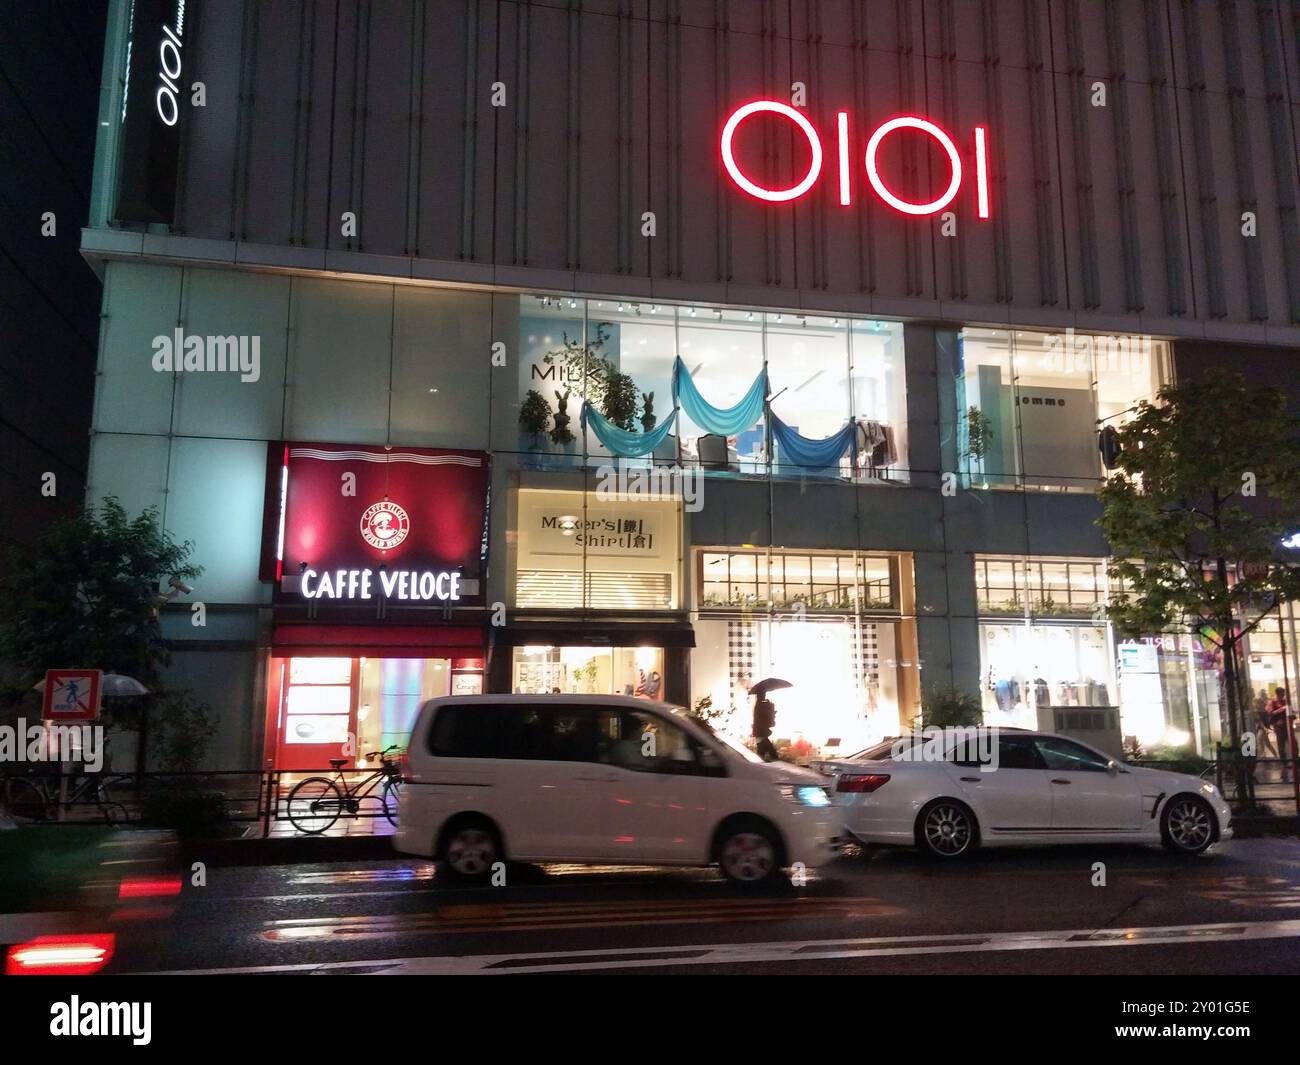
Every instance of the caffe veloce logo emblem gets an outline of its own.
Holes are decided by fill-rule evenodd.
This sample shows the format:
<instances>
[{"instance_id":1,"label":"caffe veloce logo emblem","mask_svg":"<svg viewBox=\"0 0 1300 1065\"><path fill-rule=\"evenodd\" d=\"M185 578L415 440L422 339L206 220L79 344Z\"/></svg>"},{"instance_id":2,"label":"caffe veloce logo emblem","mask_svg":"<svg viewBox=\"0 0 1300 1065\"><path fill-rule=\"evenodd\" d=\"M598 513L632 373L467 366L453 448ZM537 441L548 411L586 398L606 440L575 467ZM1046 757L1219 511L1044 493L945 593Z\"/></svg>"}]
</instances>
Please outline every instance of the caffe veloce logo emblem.
<instances>
[{"instance_id":1,"label":"caffe veloce logo emblem","mask_svg":"<svg viewBox=\"0 0 1300 1065\"><path fill-rule=\"evenodd\" d=\"M361 518L360 529L363 539L372 546L384 550L389 550L398 546L404 541L410 530L410 520L406 511L395 503L386 500L372 505L365 510Z\"/></svg>"}]
</instances>

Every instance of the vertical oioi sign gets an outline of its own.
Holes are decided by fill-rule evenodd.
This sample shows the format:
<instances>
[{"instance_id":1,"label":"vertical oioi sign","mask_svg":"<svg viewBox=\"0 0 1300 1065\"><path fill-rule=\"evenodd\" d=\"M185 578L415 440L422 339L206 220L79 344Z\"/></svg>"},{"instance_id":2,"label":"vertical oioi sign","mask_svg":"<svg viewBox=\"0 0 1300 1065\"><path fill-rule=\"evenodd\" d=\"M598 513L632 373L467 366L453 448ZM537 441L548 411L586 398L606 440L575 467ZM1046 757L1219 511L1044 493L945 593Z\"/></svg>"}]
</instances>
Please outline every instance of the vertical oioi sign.
<instances>
[{"instance_id":1,"label":"vertical oioi sign","mask_svg":"<svg viewBox=\"0 0 1300 1065\"><path fill-rule=\"evenodd\" d=\"M196 0L132 0L121 117L123 127L121 136L117 218L124 221L172 223L174 215L181 130L188 105L186 79L189 37L194 23Z\"/></svg>"},{"instance_id":2,"label":"vertical oioi sign","mask_svg":"<svg viewBox=\"0 0 1300 1065\"><path fill-rule=\"evenodd\" d=\"M801 111L780 101L759 100L739 106L729 115L721 130L720 151L724 168L735 185L757 199L775 203L796 200L809 193L818 180L823 169L824 153L821 134ZM885 120L868 135L862 157L867 179L876 196L902 214L929 215L943 211L956 198L962 186L964 173L962 154L952 136L940 126L921 116L904 115ZM745 171L738 160L735 141L739 132L752 116L771 114L789 121L808 143L809 161L805 173L791 186L775 188L762 184ZM920 136L937 144L947 158L949 178L946 188L929 201L909 200L897 194L881 171L879 157L882 146L896 135ZM848 111L838 111L836 118L836 173L840 205L849 207L853 201L853 150ZM971 137L977 214L982 220L990 216L987 132L984 126L975 126Z\"/></svg>"}]
</instances>

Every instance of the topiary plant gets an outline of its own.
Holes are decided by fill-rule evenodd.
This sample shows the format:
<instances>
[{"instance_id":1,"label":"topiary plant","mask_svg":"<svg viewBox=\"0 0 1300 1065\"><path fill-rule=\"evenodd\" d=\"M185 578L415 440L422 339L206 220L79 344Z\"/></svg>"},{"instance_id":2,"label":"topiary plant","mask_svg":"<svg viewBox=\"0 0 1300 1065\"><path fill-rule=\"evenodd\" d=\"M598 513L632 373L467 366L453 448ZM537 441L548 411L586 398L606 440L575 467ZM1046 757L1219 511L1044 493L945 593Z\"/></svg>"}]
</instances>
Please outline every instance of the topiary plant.
<instances>
[{"instance_id":1,"label":"topiary plant","mask_svg":"<svg viewBox=\"0 0 1300 1065\"><path fill-rule=\"evenodd\" d=\"M634 421L638 404L637 399L638 390L631 376L614 370L606 375L602 412L608 421L620 429L630 432L636 431Z\"/></svg>"},{"instance_id":2,"label":"topiary plant","mask_svg":"<svg viewBox=\"0 0 1300 1065\"><path fill-rule=\"evenodd\" d=\"M551 410L544 396L538 390L530 389L526 393L520 408L519 421L521 429L532 437L534 448L539 445L541 435L547 431L551 416Z\"/></svg>"},{"instance_id":3,"label":"topiary plant","mask_svg":"<svg viewBox=\"0 0 1300 1065\"><path fill-rule=\"evenodd\" d=\"M568 427L571 419L567 411L567 403L571 394L571 390L567 389L562 392L555 391L558 405L554 415L554 425L549 434L551 441L559 447L573 442L575 437Z\"/></svg>"},{"instance_id":4,"label":"topiary plant","mask_svg":"<svg viewBox=\"0 0 1300 1065\"><path fill-rule=\"evenodd\" d=\"M640 420L642 426L643 432L648 433L653 429L657 421L657 417L653 410L654 391L642 393L643 399L642 413Z\"/></svg>"}]
</instances>

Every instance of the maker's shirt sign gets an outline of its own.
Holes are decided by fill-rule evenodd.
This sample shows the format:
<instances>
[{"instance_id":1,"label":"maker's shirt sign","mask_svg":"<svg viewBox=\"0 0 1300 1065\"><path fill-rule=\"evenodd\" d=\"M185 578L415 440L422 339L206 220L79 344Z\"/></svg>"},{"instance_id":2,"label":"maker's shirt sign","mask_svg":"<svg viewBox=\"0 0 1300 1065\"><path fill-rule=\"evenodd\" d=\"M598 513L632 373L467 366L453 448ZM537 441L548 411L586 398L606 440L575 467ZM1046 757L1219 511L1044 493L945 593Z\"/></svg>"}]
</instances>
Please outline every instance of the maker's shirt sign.
<instances>
[{"instance_id":1,"label":"maker's shirt sign","mask_svg":"<svg viewBox=\"0 0 1300 1065\"><path fill-rule=\"evenodd\" d=\"M398 546L405 540L410 529L410 519L405 510L395 503L386 500L369 506L362 515L360 526L362 536L369 545L384 550L389 550Z\"/></svg>"}]
</instances>

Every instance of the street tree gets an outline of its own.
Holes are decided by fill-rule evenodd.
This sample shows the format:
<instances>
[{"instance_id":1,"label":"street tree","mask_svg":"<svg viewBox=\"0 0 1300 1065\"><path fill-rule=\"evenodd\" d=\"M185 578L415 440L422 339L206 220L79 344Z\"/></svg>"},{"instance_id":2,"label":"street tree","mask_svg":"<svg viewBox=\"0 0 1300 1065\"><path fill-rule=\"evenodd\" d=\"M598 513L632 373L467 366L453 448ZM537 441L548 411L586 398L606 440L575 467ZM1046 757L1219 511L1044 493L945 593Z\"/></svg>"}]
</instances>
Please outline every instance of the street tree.
<instances>
[{"instance_id":1,"label":"street tree","mask_svg":"<svg viewBox=\"0 0 1300 1065\"><path fill-rule=\"evenodd\" d=\"M1110 545L1112 590L1106 614L1124 639L1166 632L1194 633L1220 653L1227 722L1233 750L1239 757L1246 728L1241 642L1283 603L1300 598L1300 566L1289 563L1283 541L1300 527L1300 440L1280 388L1248 386L1239 375L1220 372L1160 390L1155 402L1140 401L1131 420L1117 430L1118 467L1097 494L1105 508L1099 523ZM1245 795L1245 770L1236 756L1239 790Z\"/></svg>"},{"instance_id":2,"label":"street tree","mask_svg":"<svg viewBox=\"0 0 1300 1065\"><path fill-rule=\"evenodd\" d=\"M89 668L130 675L155 692L154 700L165 709L169 699L156 690L169 657L160 627L159 608L166 598L159 590L171 581L186 582L198 578L203 569L192 561L192 542L176 543L161 525L155 507L131 518L117 499L112 496L52 524L32 547L12 556L0 590L0 657L11 686L6 702L15 702L52 668ZM141 766L149 698L117 715L119 722L140 728Z\"/></svg>"}]
</instances>

